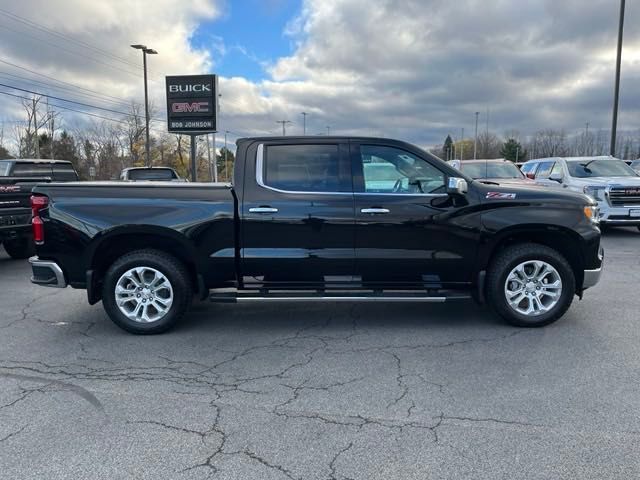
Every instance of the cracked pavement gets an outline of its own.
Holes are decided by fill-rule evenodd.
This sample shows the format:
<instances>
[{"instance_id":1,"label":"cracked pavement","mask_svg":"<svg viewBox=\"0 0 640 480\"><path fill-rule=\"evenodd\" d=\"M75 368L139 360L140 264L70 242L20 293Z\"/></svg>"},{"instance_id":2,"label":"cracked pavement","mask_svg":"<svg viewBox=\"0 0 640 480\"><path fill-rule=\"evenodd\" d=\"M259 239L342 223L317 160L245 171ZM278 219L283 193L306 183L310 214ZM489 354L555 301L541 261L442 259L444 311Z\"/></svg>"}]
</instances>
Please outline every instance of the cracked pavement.
<instances>
[{"instance_id":1,"label":"cracked pavement","mask_svg":"<svg viewBox=\"0 0 640 480\"><path fill-rule=\"evenodd\" d=\"M488 310L467 302L441 305L405 304L294 304L234 305L195 303L190 315L176 330L161 336L143 337L126 334L109 322L100 305L88 306L84 291L37 288L29 283L29 264L10 260L0 248L0 479L309 479L344 480L456 478L583 479L627 479L640 477L640 297L635 293L640 282L640 234L634 229L617 229L605 235L606 267L602 281L558 323L539 330L515 329L504 324Z\"/></svg>"}]
</instances>

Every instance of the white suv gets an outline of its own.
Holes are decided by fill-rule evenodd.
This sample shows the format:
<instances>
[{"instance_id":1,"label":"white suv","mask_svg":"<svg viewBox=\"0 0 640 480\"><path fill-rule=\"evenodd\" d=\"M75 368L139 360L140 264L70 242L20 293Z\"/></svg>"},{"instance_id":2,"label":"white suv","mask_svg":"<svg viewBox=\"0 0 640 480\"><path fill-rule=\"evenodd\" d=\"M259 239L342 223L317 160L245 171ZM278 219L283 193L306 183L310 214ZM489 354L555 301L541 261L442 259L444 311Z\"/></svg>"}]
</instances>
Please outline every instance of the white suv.
<instances>
[{"instance_id":1,"label":"white suv","mask_svg":"<svg viewBox=\"0 0 640 480\"><path fill-rule=\"evenodd\" d=\"M637 226L640 230L640 175L636 172L623 161L610 156L598 157L561 157L537 159L526 162L522 167L522 171L528 178L533 179L539 184L554 187L567 189L587 194L597 201L600 209L600 222L604 225Z\"/></svg>"}]
</instances>

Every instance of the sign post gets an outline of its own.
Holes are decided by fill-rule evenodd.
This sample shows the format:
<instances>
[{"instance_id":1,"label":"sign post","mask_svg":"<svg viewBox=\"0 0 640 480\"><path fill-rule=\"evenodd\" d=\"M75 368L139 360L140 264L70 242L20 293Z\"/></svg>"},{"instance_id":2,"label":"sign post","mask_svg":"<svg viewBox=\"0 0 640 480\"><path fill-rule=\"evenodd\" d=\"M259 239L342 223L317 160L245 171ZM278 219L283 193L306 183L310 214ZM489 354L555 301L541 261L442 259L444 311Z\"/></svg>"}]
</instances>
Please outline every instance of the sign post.
<instances>
[{"instance_id":1,"label":"sign post","mask_svg":"<svg viewBox=\"0 0 640 480\"><path fill-rule=\"evenodd\" d=\"M216 75L191 75L189 76L166 76L166 84L168 127L169 133L188 134L191 138L191 181L197 181L196 149L196 139L198 135L217 132L217 108L218 88Z\"/></svg>"}]
</instances>

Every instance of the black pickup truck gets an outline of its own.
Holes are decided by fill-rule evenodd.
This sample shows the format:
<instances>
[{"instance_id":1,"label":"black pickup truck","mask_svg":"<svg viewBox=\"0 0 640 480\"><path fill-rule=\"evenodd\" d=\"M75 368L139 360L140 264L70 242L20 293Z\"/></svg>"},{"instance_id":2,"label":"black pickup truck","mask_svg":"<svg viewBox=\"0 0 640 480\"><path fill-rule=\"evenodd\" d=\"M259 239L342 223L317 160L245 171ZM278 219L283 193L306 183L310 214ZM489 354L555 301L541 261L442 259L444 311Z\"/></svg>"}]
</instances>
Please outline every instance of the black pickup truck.
<instances>
[{"instance_id":1,"label":"black pickup truck","mask_svg":"<svg viewBox=\"0 0 640 480\"><path fill-rule=\"evenodd\" d=\"M31 236L31 210L29 200L32 188L38 183L54 181L78 181L78 176L70 161L54 160L9 159L11 160L0 160L0 244L4 244L5 249L10 256L15 259L27 259L35 253Z\"/></svg>"},{"instance_id":2,"label":"black pickup truck","mask_svg":"<svg viewBox=\"0 0 640 480\"><path fill-rule=\"evenodd\" d=\"M32 198L37 256L31 259L34 284L87 289L89 304L102 300L109 317L119 326L133 333L158 333L170 328L185 314L193 297L222 302L255 301L386 301L439 302L467 298L488 304L513 325L535 327L552 323L566 312L574 297L598 282L603 264L597 208L591 199L583 194L475 182L423 150L403 142L374 138L324 137L273 137L239 139L233 184L81 183L38 185Z\"/></svg>"}]
</instances>

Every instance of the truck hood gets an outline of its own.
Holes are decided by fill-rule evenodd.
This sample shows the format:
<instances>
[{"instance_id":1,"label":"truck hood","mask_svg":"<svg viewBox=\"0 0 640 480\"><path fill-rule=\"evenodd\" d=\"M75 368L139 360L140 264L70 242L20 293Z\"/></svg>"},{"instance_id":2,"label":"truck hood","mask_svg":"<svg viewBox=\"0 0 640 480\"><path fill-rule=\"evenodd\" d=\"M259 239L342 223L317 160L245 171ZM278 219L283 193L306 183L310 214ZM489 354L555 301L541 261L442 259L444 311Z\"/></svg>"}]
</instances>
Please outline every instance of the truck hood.
<instances>
[{"instance_id":1,"label":"truck hood","mask_svg":"<svg viewBox=\"0 0 640 480\"><path fill-rule=\"evenodd\" d=\"M640 177L599 177L581 178L571 177L570 185L574 187L577 186L585 187L583 186L601 186L605 187L610 186L625 186L636 187L640 186Z\"/></svg>"},{"instance_id":2,"label":"truck hood","mask_svg":"<svg viewBox=\"0 0 640 480\"><path fill-rule=\"evenodd\" d=\"M512 184L494 185L489 185L474 181L473 187L480 197L481 203L513 203L520 204L524 203L547 204L572 204L579 208L589 205L595 205L594 201L589 197L581 193L571 191L548 188L542 188L538 186L525 186Z\"/></svg>"}]
</instances>

